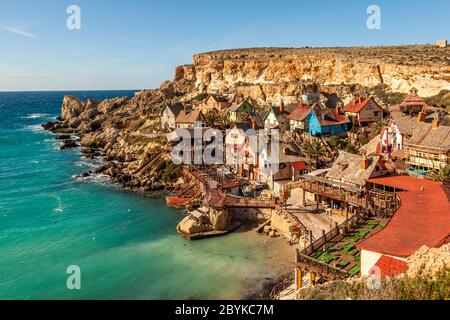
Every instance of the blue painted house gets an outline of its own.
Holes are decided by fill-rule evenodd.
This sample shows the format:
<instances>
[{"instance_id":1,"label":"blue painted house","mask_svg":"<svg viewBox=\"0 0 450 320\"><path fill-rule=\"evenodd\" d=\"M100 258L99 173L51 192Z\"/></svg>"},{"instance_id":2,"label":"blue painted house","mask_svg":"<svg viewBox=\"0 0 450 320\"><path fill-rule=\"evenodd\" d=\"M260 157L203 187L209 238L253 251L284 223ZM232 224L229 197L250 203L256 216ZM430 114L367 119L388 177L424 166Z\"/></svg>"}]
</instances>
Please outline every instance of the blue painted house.
<instances>
[{"instance_id":1,"label":"blue painted house","mask_svg":"<svg viewBox=\"0 0 450 320\"><path fill-rule=\"evenodd\" d=\"M341 114L334 109L324 110L313 110L309 115L307 120L308 126L308 132L310 136L324 136L345 135L349 127L350 120L346 116Z\"/></svg>"}]
</instances>

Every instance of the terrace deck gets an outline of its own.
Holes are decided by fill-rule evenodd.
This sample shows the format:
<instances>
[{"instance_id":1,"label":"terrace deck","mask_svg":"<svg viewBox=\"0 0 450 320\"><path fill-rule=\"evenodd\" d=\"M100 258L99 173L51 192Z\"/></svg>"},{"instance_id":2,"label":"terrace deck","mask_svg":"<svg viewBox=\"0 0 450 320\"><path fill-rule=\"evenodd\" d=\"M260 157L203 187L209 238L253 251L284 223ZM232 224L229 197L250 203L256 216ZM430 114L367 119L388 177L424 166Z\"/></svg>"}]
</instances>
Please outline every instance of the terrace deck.
<instances>
[{"instance_id":1,"label":"terrace deck","mask_svg":"<svg viewBox=\"0 0 450 320\"><path fill-rule=\"evenodd\" d=\"M324 239L320 239L314 244L306 248L303 252L299 252L301 259L297 259L297 264L306 271L319 273L326 280L333 280L352 277L359 274L360 262L360 250L356 247L361 242L382 230L387 224L390 219L386 218L372 218L356 225L356 219L349 220L349 227L351 231L344 235L336 231L328 233Z\"/></svg>"}]
</instances>

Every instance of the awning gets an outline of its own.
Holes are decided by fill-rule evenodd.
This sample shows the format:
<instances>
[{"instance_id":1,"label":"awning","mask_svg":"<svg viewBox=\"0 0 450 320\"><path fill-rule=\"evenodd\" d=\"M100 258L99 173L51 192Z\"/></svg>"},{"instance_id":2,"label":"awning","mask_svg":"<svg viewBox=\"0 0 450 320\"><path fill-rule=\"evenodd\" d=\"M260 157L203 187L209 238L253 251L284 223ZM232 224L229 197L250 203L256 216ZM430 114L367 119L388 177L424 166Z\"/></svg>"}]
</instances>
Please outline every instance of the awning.
<instances>
[{"instance_id":1,"label":"awning","mask_svg":"<svg viewBox=\"0 0 450 320\"><path fill-rule=\"evenodd\" d=\"M307 167L305 162L302 161L299 161L291 163L292 167L296 170L306 170Z\"/></svg>"}]
</instances>

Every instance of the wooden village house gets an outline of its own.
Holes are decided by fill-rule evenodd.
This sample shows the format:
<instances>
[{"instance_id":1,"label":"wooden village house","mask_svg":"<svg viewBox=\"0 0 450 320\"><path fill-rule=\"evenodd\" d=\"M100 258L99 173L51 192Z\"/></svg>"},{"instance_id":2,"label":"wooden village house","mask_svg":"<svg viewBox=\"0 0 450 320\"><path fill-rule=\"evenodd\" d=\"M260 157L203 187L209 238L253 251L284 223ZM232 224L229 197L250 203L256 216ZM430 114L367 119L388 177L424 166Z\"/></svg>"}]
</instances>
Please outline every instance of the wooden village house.
<instances>
[{"instance_id":1,"label":"wooden village house","mask_svg":"<svg viewBox=\"0 0 450 320\"><path fill-rule=\"evenodd\" d=\"M162 109L161 114L161 126L162 130L167 131L171 131L176 128L176 120L178 116L183 109L183 106L180 104L175 104L171 105L167 105Z\"/></svg>"},{"instance_id":2,"label":"wooden village house","mask_svg":"<svg viewBox=\"0 0 450 320\"><path fill-rule=\"evenodd\" d=\"M269 188L274 192L274 195L279 196L284 186L298 179L301 175L307 171L307 160L297 145L293 143L288 143L280 142L277 150L270 144L260 149L258 159L257 175L260 181L266 183ZM273 152L279 152L276 154Z\"/></svg>"},{"instance_id":3,"label":"wooden village house","mask_svg":"<svg viewBox=\"0 0 450 320\"><path fill-rule=\"evenodd\" d=\"M367 182L381 190L390 190L400 198L400 206L387 226L382 230L357 245L361 252L361 275L366 276L377 274L381 276L396 276L408 270L408 258L423 246L431 248L438 248L445 244L450 242L450 207L447 194L442 183L406 176L392 176L371 179Z\"/></svg>"},{"instance_id":4,"label":"wooden village house","mask_svg":"<svg viewBox=\"0 0 450 320\"><path fill-rule=\"evenodd\" d=\"M383 119L383 109L373 97L360 98L359 96L355 96L350 103L345 106L344 111L345 115L349 117L353 124L356 124L360 126L366 125L370 123L377 122L381 122Z\"/></svg>"},{"instance_id":5,"label":"wooden village house","mask_svg":"<svg viewBox=\"0 0 450 320\"><path fill-rule=\"evenodd\" d=\"M247 116L251 113L255 112L255 108L247 100L243 101L244 102L234 104L226 111L228 111L229 121L234 123L235 122L246 120Z\"/></svg>"},{"instance_id":6,"label":"wooden village house","mask_svg":"<svg viewBox=\"0 0 450 320\"><path fill-rule=\"evenodd\" d=\"M266 113L264 119L264 123L265 129L269 130L274 129L279 129L281 133L287 132L290 128L289 112L282 101L280 107L270 107Z\"/></svg>"},{"instance_id":7,"label":"wooden village house","mask_svg":"<svg viewBox=\"0 0 450 320\"><path fill-rule=\"evenodd\" d=\"M339 135L343 136L347 133L350 121L345 115L339 113L339 110L331 109L325 110L321 110L313 109L309 115L307 119L308 125L308 132L310 136L330 136Z\"/></svg>"},{"instance_id":8,"label":"wooden village house","mask_svg":"<svg viewBox=\"0 0 450 320\"><path fill-rule=\"evenodd\" d=\"M221 113L228 109L231 105L227 100L226 98L218 95L216 95L211 94L207 96L197 108L201 110L204 115L206 115L211 112Z\"/></svg>"},{"instance_id":9,"label":"wooden village house","mask_svg":"<svg viewBox=\"0 0 450 320\"><path fill-rule=\"evenodd\" d=\"M437 171L449 165L450 165L450 127L441 125L438 117L431 125L424 123L417 129L409 140L405 144L405 151L407 159L407 165L413 170L423 170L426 172L433 171Z\"/></svg>"},{"instance_id":10,"label":"wooden village house","mask_svg":"<svg viewBox=\"0 0 450 320\"><path fill-rule=\"evenodd\" d=\"M320 203L328 205L332 209L334 213L340 214L352 212L359 207L367 205L363 197L363 195L366 190L366 180L385 175L389 173L384 164L384 162L379 156L369 157L365 157L340 151L338 158L336 159L331 168L327 169L318 170L302 176L299 183L300 188L303 189L303 196L304 206L308 203L316 203L318 207Z\"/></svg>"},{"instance_id":11,"label":"wooden village house","mask_svg":"<svg viewBox=\"0 0 450 320\"><path fill-rule=\"evenodd\" d=\"M195 110L184 110L180 112L176 120L175 124L176 128L186 128L203 127L205 122L205 118L202 112L198 109L193 109Z\"/></svg>"},{"instance_id":12,"label":"wooden village house","mask_svg":"<svg viewBox=\"0 0 450 320\"><path fill-rule=\"evenodd\" d=\"M317 103L309 105L301 103L302 104L297 105L295 109L289 114L288 118L289 122L290 130L295 132L300 133L308 132L309 126L308 120L310 115L313 110L322 110L321 106Z\"/></svg>"}]
</instances>

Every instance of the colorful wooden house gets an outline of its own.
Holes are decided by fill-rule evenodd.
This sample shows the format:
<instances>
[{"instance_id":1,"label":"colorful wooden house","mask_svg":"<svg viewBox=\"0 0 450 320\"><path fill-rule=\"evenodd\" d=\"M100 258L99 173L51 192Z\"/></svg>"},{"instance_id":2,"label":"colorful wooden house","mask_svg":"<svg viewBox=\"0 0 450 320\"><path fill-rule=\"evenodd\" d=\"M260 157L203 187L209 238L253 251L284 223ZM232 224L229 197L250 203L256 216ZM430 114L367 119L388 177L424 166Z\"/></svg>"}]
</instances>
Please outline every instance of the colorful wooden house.
<instances>
[{"instance_id":1,"label":"colorful wooden house","mask_svg":"<svg viewBox=\"0 0 450 320\"><path fill-rule=\"evenodd\" d=\"M274 129L279 129L281 133L288 131L290 127L290 122L289 118L290 112L287 111L283 102L280 107L270 107L266 113L264 120L264 125L267 130Z\"/></svg>"},{"instance_id":2,"label":"colorful wooden house","mask_svg":"<svg viewBox=\"0 0 450 320\"><path fill-rule=\"evenodd\" d=\"M183 105L179 104L168 104L162 109L161 114L161 128L166 131L170 131L176 128L176 120L178 116L182 111L183 109Z\"/></svg>"},{"instance_id":3,"label":"colorful wooden house","mask_svg":"<svg viewBox=\"0 0 450 320\"><path fill-rule=\"evenodd\" d=\"M228 109L229 119L232 122L243 121L247 120L245 118L251 113L255 112L255 108L246 100L241 103L237 104L234 104Z\"/></svg>"},{"instance_id":4,"label":"colorful wooden house","mask_svg":"<svg viewBox=\"0 0 450 320\"><path fill-rule=\"evenodd\" d=\"M351 102L345 106L344 111L345 115L351 119L354 124L358 124L360 126L375 122L381 122L383 119L383 109L373 97L362 98L356 95Z\"/></svg>"},{"instance_id":5,"label":"colorful wooden house","mask_svg":"<svg viewBox=\"0 0 450 320\"><path fill-rule=\"evenodd\" d=\"M211 112L221 113L232 105L228 102L226 98L218 95L214 95L210 94L205 99L198 107L202 112L205 116L206 115Z\"/></svg>"},{"instance_id":6,"label":"colorful wooden house","mask_svg":"<svg viewBox=\"0 0 450 320\"><path fill-rule=\"evenodd\" d=\"M275 195L280 195L283 186L298 179L300 175L305 173L307 170L307 159L302 153L301 149L296 144L292 143L279 142L278 147L271 144L263 146L259 146L258 161L257 160L258 167L254 175L258 177L261 182L266 183L269 188L273 191Z\"/></svg>"},{"instance_id":7,"label":"colorful wooden house","mask_svg":"<svg viewBox=\"0 0 450 320\"><path fill-rule=\"evenodd\" d=\"M295 108L293 112L290 113L288 117L289 121L290 130L294 131L299 133L308 132L309 127L308 118L311 113L314 109L320 110L322 109L318 103L310 104L305 104L301 103Z\"/></svg>"},{"instance_id":8,"label":"colorful wooden house","mask_svg":"<svg viewBox=\"0 0 450 320\"><path fill-rule=\"evenodd\" d=\"M340 114L337 110L333 109L329 109L325 111L314 109L309 115L307 119L308 125L308 132L310 136L324 136L345 135L348 129L350 121L345 115Z\"/></svg>"},{"instance_id":9,"label":"colorful wooden house","mask_svg":"<svg viewBox=\"0 0 450 320\"><path fill-rule=\"evenodd\" d=\"M180 112L176 120L175 124L176 128L187 128L204 127L205 119L204 115L202 114L201 110L197 109L193 109L195 110L184 110Z\"/></svg>"}]
</instances>

